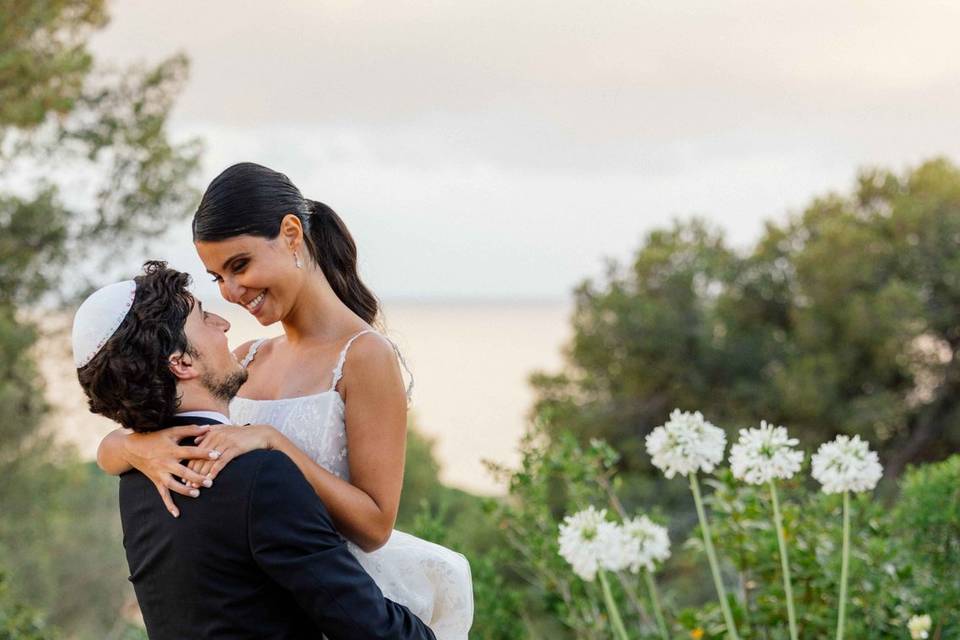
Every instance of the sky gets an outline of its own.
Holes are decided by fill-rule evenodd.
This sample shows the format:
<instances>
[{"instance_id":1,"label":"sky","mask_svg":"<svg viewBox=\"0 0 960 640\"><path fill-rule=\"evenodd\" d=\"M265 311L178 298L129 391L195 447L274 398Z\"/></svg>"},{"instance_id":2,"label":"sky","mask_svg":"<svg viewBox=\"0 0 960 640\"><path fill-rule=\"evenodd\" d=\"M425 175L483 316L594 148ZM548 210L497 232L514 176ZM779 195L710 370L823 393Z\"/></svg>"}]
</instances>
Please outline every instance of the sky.
<instances>
[{"instance_id":1,"label":"sky","mask_svg":"<svg viewBox=\"0 0 960 640\"><path fill-rule=\"evenodd\" d=\"M607 0L603 2L493 0L457 1L120 1L111 3L112 24L93 40L99 61L116 65L153 61L182 50L192 59L192 72L170 124L174 138L202 137L206 147L200 187L233 162L252 160L287 173L307 197L326 202L341 214L358 242L363 278L383 298L563 299L580 280L602 272L604 257L627 259L648 231L697 214L724 228L734 246L747 247L762 233L764 221L798 211L816 195L850 188L859 167L880 165L900 170L938 154L960 160L960 37L960 3L929 1L675 1ZM185 224L157 251L180 268L202 273Z\"/></svg>"}]
</instances>

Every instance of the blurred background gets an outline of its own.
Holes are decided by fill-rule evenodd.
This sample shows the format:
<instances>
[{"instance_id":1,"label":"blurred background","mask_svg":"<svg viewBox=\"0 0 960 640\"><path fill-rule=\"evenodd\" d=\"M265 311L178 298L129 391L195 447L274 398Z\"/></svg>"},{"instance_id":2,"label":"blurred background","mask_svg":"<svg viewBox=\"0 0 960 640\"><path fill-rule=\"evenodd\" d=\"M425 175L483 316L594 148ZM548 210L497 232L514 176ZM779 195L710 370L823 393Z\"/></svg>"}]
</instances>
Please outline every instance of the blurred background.
<instances>
[{"instance_id":1,"label":"blurred background","mask_svg":"<svg viewBox=\"0 0 960 640\"><path fill-rule=\"evenodd\" d=\"M572 629L518 557L496 556L504 508L530 498L514 487L537 438L607 439L619 452L625 502L678 515L677 531L689 531L691 516L651 475L642 440L675 406L700 409L731 432L765 418L786 425L809 446L839 433L861 433L882 453L891 494L906 465L945 459L960 446L960 325L960 135L960 45L954 35L960 8L948 2L401 2L154 2L86 0L0 0L0 411L0 570L4 575L0 622L26 637L141 638L120 540L115 481L92 463L98 442L114 425L88 413L70 359L67 330L77 301L93 287L133 276L148 257L193 274L197 296L232 322L231 343L278 334L222 300L193 251L189 222L204 185L231 163L251 160L286 173L307 197L328 203L344 218L358 244L362 278L382 300L384 325L406 355L416 380L400 527L467 552L477 575L477 637L596 637ZM696 583L696 573L675 566L677 585ZM691 587L675 599L694 606L702 594ZM564 498L545 496L543 506L560 514Z\"/></svg>"}]
</instances>

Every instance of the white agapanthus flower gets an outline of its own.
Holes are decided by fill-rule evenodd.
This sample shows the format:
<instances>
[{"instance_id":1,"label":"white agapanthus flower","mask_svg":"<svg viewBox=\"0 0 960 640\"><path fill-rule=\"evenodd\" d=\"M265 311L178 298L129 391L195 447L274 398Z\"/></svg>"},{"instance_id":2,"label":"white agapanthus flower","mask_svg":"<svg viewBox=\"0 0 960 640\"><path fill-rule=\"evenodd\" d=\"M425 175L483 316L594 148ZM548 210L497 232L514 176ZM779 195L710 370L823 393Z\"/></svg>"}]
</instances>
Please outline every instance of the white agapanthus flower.
<instances>
[{"instance_id":1,"label":"white agapanthus flower","mask_svg":"<svg viewBox=\"0 0 960 640\"><path fill-rule=\"evenodd\" d=\"M621 525L614 523L605 523L599 533L601 551L599 552L598 563L599 568L615 572L627 569L637 554L636 549L637 545L633 538L628 536Z\"/></svg>"},{"instance_id":2,"label":"white agapanthus flower","mask_svg":"<svg viewBox=\"0 0 960 640\"><path fill-rule=\"evenodd\" d=\"M646 448L652 459L652 463L664 472L665 477L671 478L676 474L686 476L699 470L709 473L722 461L726 444L726 436L723 430L706 421L700 412L682 412L678 409L670 413L670 418L665 424L654 429L646 438Z\"/></svg>"},{"instance_id":3,"label":"white agapanthus flower","mask_svg":"<svg viewBox=\"0 0 960 640\"><path fill-rule=\"evenodd\" d=\"M913 640L920 640L928 638L930 629L932 625L932 621L930 616L925 614L926 615L915 615L909 619L907 626Z\"/></svg>"},{"instance_id":4,"label":"white agapanthus flower","mask_svg":"<svg viewBox=\"0 0 960 640\"><path fill-rule=\"evenodd\" d=\"M741 429L739 441L731 447L730 464L734 477L751 484L762 485L773 479L789 479L800 470L804 453L793 448L799 443L797 439L790 438L785 427L772 425L762 420L759 428Z\"/></svg>"},{"instance_id":5,"label":"white agapanthus flower","mask_svg":"<svg viewBox=\"0 0 960 640\"><path fill-rule=\"evenodd\" d=\"M642 515L625 521L621 527L623 536L628 541L628 565L631 572L638 573L641 567L653 572L656 563L662 562L670 557L670 543L667 529L655 523L647 516Z\"/></svg>"},{"instance_id":6,"label":"white agapanthus flower","mask_svg":"<svg viewBox=\"0 0 960 640\"><path fill-rule=\"evenodd\" d=\"M624 560L623 537L617 524L606 520L606 509L598 510L591 506L575 514L567 516L559 528L559 553L572 567L575 573L586 581L593 581L599 568L617 567L612 570L618 570L626 565Z\"/></svg>"},{"instance_id":7,"label":"white agapanthus flower","mask_svg":"<svg viewBox=\"0 0 960 640\"><path fill-rule=\"evenodd\" d=\"M825 493L841 493L847 491L860 492L873 490L882 476L882 468L876 452L870 451L868 443L856 436L839 435L834 441L823 443L812 457L812 476L820 482Z\"/></svg>"}]
</instances>

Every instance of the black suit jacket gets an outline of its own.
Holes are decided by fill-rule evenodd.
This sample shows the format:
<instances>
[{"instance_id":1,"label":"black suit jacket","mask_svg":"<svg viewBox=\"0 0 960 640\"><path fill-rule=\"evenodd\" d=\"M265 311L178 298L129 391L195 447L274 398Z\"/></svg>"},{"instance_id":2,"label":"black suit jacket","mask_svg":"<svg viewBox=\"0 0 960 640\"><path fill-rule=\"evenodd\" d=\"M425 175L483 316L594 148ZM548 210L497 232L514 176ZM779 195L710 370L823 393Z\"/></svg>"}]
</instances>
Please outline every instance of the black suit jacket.
<instances>
[{"instance_id":1,"label":"black suit jacket","mask_svg":"<svg viewBox=\"0 0 960 640\"><path fill-rule=\"evenodd\" d=\"M281 452L256 450L233 460L219 474L213 486L195 499L177 496L180 518L170 516L152 483L136 470L121 475L119 494L124 543L132 581L151 640L247 639L320 640L321 633L331 639L435 639L428 627L405 607L384 598L376 584L357 562L334 527L323 504L293 462ZM217 424L212 419L180 418L177 424Z\"/></svg>"}]
</instances>

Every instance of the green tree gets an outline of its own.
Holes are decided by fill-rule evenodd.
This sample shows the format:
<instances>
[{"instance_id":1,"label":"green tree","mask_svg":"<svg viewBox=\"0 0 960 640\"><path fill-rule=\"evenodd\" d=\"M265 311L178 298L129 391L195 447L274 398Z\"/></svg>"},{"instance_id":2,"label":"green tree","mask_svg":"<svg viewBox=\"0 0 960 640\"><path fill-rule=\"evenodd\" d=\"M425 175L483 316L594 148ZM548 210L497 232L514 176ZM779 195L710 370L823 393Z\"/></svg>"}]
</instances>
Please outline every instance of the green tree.
<instances>
[{"instance_id":1,"label":"green tree","mask_svg":"<svg viewBox=\"0 0 960 640\"><path fill-rule=\"evenodd\" d=\"M568 428L583 438L604 437L623 454L622 470L642 473L650 470L642 438L675 407L703 410L711 420L729 428L749 426L761 418L785 424L810 445L841 433L862 434L880 450L890 476L897 476L907 463L942 459L960 446L960 324L960 170L946 159L935 159L900 174L881 169L862 170L850 195L833 194L819 198L782 224L768 223L762 237L748 252L730 249L721 231L695 219L648 235L629 264L611 263L604 278L584 282L575 290L574 336L566 352L567 365L561 373L537 373L531 378L537 394L535 413L554 433Z\"/></svg>"},{"instance_id":2,"label":"green tree","mask_svg":"<svg viewBox=\"0 0 960 640\"><path fill-rule=\"evenodd\" d=\"M900 498L893 515L902 541L902 553L910 558L913 570L912 585L917 595L912 614L927 613L935 620L933 637L949 638L960 635L960 612L955 604L960 600L960 582L957 578L956 568L960 555L960 455L956 455L941 463L910 468L904 476Z\"/></svg>"},{"instance_id":3,"label":"green tree","mask_svg":"<svg viewBox=\"0 0 960 640\"><path fill-rule=\"evenodd\" d=\"M408 421L406 453L403 484L398 514L398 528L408 527L413 525L417 516L421 512L423 503L436 503L441 489L439 482L440 466L433 453L434 440L420 431L415 424L412 415Z\"/></svg>"},{"instance_id":4,"label":"green tree","mask_svg":"<svg viewBox=\"0 0 960 640\"><path fill-rule=\"evenodd\" d=\"M507 575L507 567L514 557L503 549L501 532L491 515L496 509L497 500L481 498L441 484L439 476L440 466L433 453L434 441L417 430L411 419L408 434L404 482L397 524L398 529L463 553L469 559L473 579L475 615L470 637L479 640L496 640L517 638L525 636L520 593L516 580Z\"/></svg>"},{"instance_id":5,"label":"green tree","mask_svg":"<svg viewBox=\"0 0 960 640\"><path fill-rule=\"evenodd\" d=\"M0 573L0 640L53 640L55 636L54 632L45 626L39 615L21 603L14 601L9 597L3 575Z\"/></svg>"},{"instance_id":6,"label":"green tree","mask_svg":"<svg viewBox=\"0 0 960 640\"><path fill-rule=\"evenodd\" d=\"M0 0L0 407L6 418L0 426L0 513L0 567L7 567L9 590L78 637L105 637L114 627L118 611L129 591L117 551L119 542L114 483L103 483L89 467L76 462L68 452L54 447L39 427L47 409L32 350L41 330L29 319L38 317L41 304L71 296L87 286L87 279L125 249L139 248L188 211L197 194L190 181L199 161L200 148L196 140L177 144L170 141L166 125L172 104L187 77L187 60L178 54L156 66L107 71L97 67L87 45L91 36L108 22L103 0ZM82 189L62 190L60 183L83 184Z\"/></svg>"}]
</instances>

